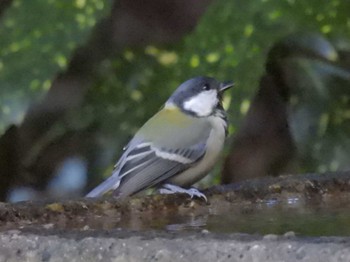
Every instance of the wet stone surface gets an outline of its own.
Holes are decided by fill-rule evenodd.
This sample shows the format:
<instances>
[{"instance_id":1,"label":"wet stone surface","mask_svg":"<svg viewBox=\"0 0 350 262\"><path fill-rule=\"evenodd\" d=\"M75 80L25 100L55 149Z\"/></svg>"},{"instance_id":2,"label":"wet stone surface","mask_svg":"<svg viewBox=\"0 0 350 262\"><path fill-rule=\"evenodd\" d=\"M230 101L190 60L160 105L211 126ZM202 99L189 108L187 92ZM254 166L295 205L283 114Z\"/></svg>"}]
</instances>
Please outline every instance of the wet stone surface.
<instances>
[{"instance_id":1,"label":"wet stone surface","mask_svg":"<svg viewBox=\"0 0 350 262\"><path fill-rule=\"evenodd\" d=\"M204 191L208 198L208 203L200 199L190 199L185 195L158 195L127 199L124 203L109 197L97 200L82 199L62 202L26 202L15 204L0 203L0 261L14 260L33 261L30 257L48 261L56 257L55 261L65 261L79 254L87 261L93 257L106 261L113 258L124 259L154 261L158 259L165 261L170 256L174 260L202 258L202 253L208 253L205 261L213 261L213 258L230 261L250 261L256 256L257 261L276 261L277 255L284 256L286 261L317 261L316 251L322 249L325 254L336 261L349 261L350 253L348 249L350 241L350 172L319 174L314 174L261 179L228 186L217 186ZM66 255L66 260L59 256L59 250Z\"/></svg>"}]
</instances>

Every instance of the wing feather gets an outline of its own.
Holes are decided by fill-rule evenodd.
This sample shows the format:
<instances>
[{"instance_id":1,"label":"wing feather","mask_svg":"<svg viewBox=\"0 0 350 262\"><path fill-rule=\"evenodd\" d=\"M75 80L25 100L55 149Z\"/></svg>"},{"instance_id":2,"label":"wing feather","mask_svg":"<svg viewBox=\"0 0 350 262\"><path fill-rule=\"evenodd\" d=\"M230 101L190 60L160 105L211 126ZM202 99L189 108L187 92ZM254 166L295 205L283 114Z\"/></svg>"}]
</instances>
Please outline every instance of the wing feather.
<instances>
[{"instance_id":1,"label":"wing feather","mask_svg":"<svg viewBox=\"0 0 350 262\"><path fill-rule=\"evenodd\" d=\"M110 190L115 190L116 195L128 196L147 188L151 187L163 182L187 169L202 158L206 151L206 142L209 136L211 128L209 122L204 119L184 115L176 110L162 110L149 120L135 135L125 148L123 154L115 166L112 176L106 180L100 185L89 193L87 197L97 197ZM172 139L176 135L176 140ZM173 124L177 121L177 125ZM158 132L155 132L155 127Z\"/></svg>"},{"instance_id":2,"label":"wing feather","mask_svg":"<svg viewBox=\"0 0 350 262\"><path fill-rule=\"evenodd\" d=\"M143 190L144 189L154 186L185 170L202 157L205 153L205 144L196 145L189 148L168 150L165 148L158 148L150 143L145 143L135 147L135 149L130 149L126 157L124 162L119 170L118 175L121 180L120 186L115 190L115 194L121 196L121 195L125 196L133 194ZM140 148L144 149L141 152Z\"/></svg>"}]
</instances>

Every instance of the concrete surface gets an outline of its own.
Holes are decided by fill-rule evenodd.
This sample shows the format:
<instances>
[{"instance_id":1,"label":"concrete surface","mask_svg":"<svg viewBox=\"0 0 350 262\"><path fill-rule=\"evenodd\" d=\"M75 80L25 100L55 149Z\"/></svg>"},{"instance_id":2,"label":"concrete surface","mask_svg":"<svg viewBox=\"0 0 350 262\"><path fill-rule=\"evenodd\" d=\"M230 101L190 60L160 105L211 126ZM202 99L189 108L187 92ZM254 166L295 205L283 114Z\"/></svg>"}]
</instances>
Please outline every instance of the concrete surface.
<instances>
[{"instance_id":1,"label":"concrete surface","mask_svg":"<svg viewBox=\"0 0 350 262\"><path fill-rule=\"evenodd\" d=\"M271 261L294 261L318 262L323 261L350 261L350 238L329 237L315 238L302 238L294 237L293 233L289 233L284 236L268 235L264 237L234 234L230 235L221 235L213 234L207 231L180 236L169 233L160 233L158 237L156 233L148 232L137 233L133 232L128 236L115 232L98 237L80 232L66 234L40 235L12 230L0 233L0 261L80 261L234 261L246 262Z\"/></svg>"}]
</instances>

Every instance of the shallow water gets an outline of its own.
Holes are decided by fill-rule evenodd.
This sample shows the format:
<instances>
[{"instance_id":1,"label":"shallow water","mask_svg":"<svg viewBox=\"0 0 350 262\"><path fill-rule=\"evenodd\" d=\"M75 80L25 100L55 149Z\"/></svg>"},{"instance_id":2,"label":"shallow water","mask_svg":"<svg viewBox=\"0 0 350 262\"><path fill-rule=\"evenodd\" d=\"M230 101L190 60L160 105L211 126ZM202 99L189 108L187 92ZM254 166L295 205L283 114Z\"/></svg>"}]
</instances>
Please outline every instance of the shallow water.
<instances>
[{"instance_id":1,"label":"shallow water","mask_svg":"<svg viewBox=\"0 0 350 262\"><path fill-rule=\"evenodd\" d=\"M92 201L79 201L32 203L20 203L13 205L3 203L0 207L0 230L19 229L36 229L43 230L50 229L88 231L109 231L113 230L140 231L156 230L168 232L205 232L222 233L273 234L284 234L291 231L300 236L350 236L350 173L333 173L321 175L310 174L277 178L267 178L263 180L250 181L236 185L218 186L207 191L208 203L201 199L190 200L186 195L138 197L129 199L124 202L109 198Z\"/></svg>"},{"instance_id":2,"label":"shallow water","mask_svg":"<svg viewBox=\"0 0 350 262\"><path fill-rule=\"evenodd\" d=\"M299 205L298 201L295 201L291 204L277 203L272 204L267 202L256 204L248 208L234 211L230 211L216 215L209 215L204 226L206 230L223 233L226 232L236 232L254 234L283 234L292 230L296 235L309 236L350 236L350 206L328 205L316 205L312 204L308 205Z\"/></svg>"},{"instance_id":3,"label":"shallow water","mask_svg":"<svg viewBox=\"0 0 350 262\"><path fill-rule=\"evenodd\" d=\"M233 233L266 234L282 234L291 231L300 236L350 236L350 199L335 199L325 202L313 201L297 198L299 197L291 197L284 200L269 199L251 204L236 204L226 208L215 207L215 205L210 205L206 211L196 214L189 212L182 214L179 212L154 213L154 212L141 213L137 215L118 217L111 215L107 217L101 217L82 222L92 229L115 229L148 230L153 229L171 231L199 231L207 230L214 233Z\"/></svg>"},{"instance_id":4,"label":"shallow water","mask_svg":"<svg viewBox=\"0 0 350 262\"><path fill-rule=\"evenodd\" d=\"M140 218L142 222L139 229L155 228L173 231L198 231L207 230L211 232L222 233L238 233L261 234L283 234L292 230L296 235L311 236L350 236L350 201L342 199L341 201L332 201L325 203L314 203L310 202L306 203L296 197L292 197L284 201L280 201L271 199L252 204L233 206L227 210L211 208L208 214L198 215L186 215L182 216L178 214L165 216L152 220ZM123 225L132 228L134 227L127 223Z\"/></svg>"}]
</instances>

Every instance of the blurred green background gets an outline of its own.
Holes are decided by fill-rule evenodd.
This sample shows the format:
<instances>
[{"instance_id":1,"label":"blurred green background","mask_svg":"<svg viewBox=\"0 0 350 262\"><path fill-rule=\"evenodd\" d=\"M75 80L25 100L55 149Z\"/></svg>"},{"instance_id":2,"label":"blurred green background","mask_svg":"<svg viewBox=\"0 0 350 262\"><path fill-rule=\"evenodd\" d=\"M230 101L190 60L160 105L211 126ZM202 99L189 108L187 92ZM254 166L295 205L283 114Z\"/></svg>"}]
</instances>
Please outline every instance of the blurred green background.
<instances>
[{"instance_id":1,"label":"blurred green background","mask_svg":"<svg viewBox=\"0 0 350 262\"><path fill-rule=\"evenodd\" d=\"M72 188L80 195L101 180L101 176L108 177L123 147L142 124L157 111L176 87L188 78L199 75L212 76L220 80L235 80L236 86L225 98L225 106L229 112L231 141L249 107L250 101L259 86L259 80L263 73L267 53L274 43L283 37L296 32L318 32L333 45L335 49L350 53L350 1L331 0L327 1L270 0L248 1L241 0L227 1L205 1L198 6L194 1L172 1L163 7L160 0L156 9L150 1L143 1L139 7L122 1L83 0L67 1L14 0L1 12L0 32L0 133L4 136L9 127L14 124L19 128L18 136L26 142L17 142L15 148L23 148L16 158L22 160L17 164L25 166L15 170L17 178L9 183L11 188L31 187L43 194L48 192L59 191L52 181L63 187L55 178L64 168L64 156L80 160L71 164L84 172L82 187ZM349 64L344 64L303 67L304 79L312 88L311 95L302 100L294 99L290 107L291 117L306 111L309 101L317 108L316 113L298 125L304 129L293 126L293 134L302 158L297 172L315 172L334 171L348 168L350 151L349 122ZM133 31L136 23L129 19L127 11L134 9L141 14L138 23L146 24L141 31ZM207 186L219 182L220 165L203 184ZM342 87L336 96L329 96L335 84ZM59 144L67 150L64 154L50 157L51 152L57 153L60 149ZM83 142L74 139L67 147L65 141L72 138L87 138ZM10 195L8 189L5 199L15 200L23 198ZM76 54L80 56L74 66L70 64ZM312 92L322 92L327 99L320 98ZM55 91L50 91L55 81L60 84ZM194 21L180 23L189 17L192 13ZM163 17L173 12L171 8L176 8L174 17ZM300 88L294 94L296 98L305 88ZM27 135L34 128L38 129L35 135ZM41 167L43 161L53 167ZM2 175L7 176L11 173L4 171ZM45 111L55 112L46 116ZM76 150L83 144L84 150ZM173 27L173 20L179 23ZM59 88L66 82L66 88Z\"/></svg>"}]
</instances>

